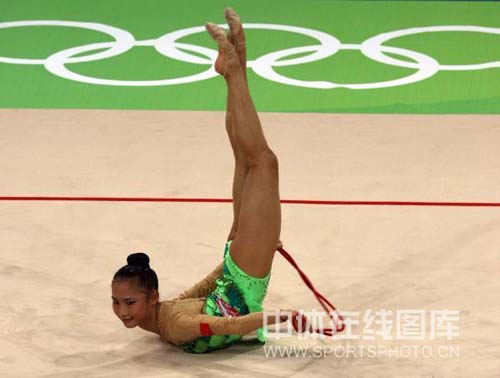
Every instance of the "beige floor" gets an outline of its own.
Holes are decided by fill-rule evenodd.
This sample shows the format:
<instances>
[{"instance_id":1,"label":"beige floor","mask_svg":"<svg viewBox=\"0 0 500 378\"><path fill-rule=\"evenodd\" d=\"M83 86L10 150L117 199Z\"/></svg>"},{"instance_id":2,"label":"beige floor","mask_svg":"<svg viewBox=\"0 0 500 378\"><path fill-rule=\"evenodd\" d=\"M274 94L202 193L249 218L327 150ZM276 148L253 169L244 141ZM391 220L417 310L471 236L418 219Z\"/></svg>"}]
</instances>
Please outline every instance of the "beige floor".
<instances>
[{"instance_id":1,"label":"beige floor","mask_svg":"<svg viewBox=\"0 0 500 378\"><path fill-rule=\"evenodd\" d=\"M193 283L219 261L232 217L231 204L182 203L10 202L0 202L0 232L2 243L0 259L0 377L184 377L189 376L354 377L500 377L500 250L500 208L283 205L283 242L320 290L344 311L421 309L426 311L447 309L460 311L459 336L450 341L443 339L402 342L375 338L370 345L453 345L461 350L458 358L342 357L331 354L323 358L266 358L263 348L239 346L207 355L190 355L161 342L157 336L138 329L126 330L111 311L110 279L131 251L147 251L159 276L161 297L167 299ZM0 110L0 196L230 197L233 162L223 123L224 114L213 112ZM416 116L285 114L261 114L269 142L279 157L282 199L500 202L500 116ZM320 308L289 264L277 255L265 308ZM364 340L300 340L294 339L270 340L267 346L325 347L366 345Z\"/></svg>"}]
</instances>

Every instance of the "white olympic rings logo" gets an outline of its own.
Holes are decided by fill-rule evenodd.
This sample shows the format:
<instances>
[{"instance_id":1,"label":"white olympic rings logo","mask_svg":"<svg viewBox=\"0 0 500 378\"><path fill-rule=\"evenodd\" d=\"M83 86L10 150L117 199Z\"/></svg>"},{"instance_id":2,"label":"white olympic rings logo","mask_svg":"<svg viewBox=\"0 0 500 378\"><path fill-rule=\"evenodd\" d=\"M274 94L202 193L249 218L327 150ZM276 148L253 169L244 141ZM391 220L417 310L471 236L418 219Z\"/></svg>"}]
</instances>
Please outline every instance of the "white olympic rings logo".
<instances>
[{"instance_id":1,"label":"white olympic rings logo","mask_svg":"<svg viewBox=\"0 0 500 378\"><path fill-rule=\"evenodd\" d=\"M433 58L421 53L402 48L386 46L382 44L397 37L430 32L475 32L493 34L500 34L500 28L459 25L416 27L379 34L366 40L360 44L344 44L332 35L319 31L306 28L286 25L250 23L243 25L247 29L260 29L285 31L309 36L319 41L317 45L290 48L270 53L248 62L247 66L260 76L272 81L293 86L322 89L340 88L359 89L369 89L391 87L415 83L426 79L443 70L455 71L476 70L500 67L500 61L477 64L459 65L443 65ZM61 26L88 29L104 33L114 38L112 42L95 43L71 48L55 53L44 59L29 59L0 57L0 62L11 64L44 65L49 72L60 77L80 82L100 85L123 86L157 86L181 84L205 80L217 76L213 66L217 54L216 50L192 44L177 42L180 38L206 31L202 26L183 29L168 33L156 39L137 41L131 33L115 27L98 23L48 20L0 22L0 29L30 26ZM115 80L91 77L73 72L65 66L70 63L88 62L113 57L127 52L135 46L152 46L162 55L180 61L208 66L204 72L184 77L145 81ZM326 81L307 81L290 78L277 73L273 68L314 62L331 56L341 50L358 50L365 56L375 61L394 66L416 69L411 75L399 79L369 83L343 84ZM408 58L414 62L402 60L386 55L386 53ZM311 54L286 60L282 58L303 53ZM94 54L75 57L80 54L105 49ZM193 52L201 55L192 55L187 52Z\"/></svg>"}]
</instances>

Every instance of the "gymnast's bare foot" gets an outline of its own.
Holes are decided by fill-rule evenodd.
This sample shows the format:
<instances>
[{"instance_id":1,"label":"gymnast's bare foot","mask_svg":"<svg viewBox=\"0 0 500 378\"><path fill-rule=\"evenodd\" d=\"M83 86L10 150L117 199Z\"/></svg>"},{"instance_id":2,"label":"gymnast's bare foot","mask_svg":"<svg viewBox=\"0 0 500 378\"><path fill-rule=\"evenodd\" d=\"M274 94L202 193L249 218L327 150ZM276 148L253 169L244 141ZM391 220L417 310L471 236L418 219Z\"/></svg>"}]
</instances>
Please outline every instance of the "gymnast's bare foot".
<instances>
[{"instance_id":1,"label":"gymnast's bare foot","mask_svg":"<svg viewBox=\"0 0 500 378\"><path fill-rule=\"evenodd\" d=\"M241 65L236 51L234 45L229 42L223 29L217 25L209 22L207 22L205 26L211 36L217 43L219 52L214 65L215 71L227 78L233 72L241 69Z\"/></svg>"},{"instance_id":2,"label":"gymnast's bare foot","mask_svg":"<svg viewBox=\"0 0 500 378\"><path fill-rule=\"evenodd\" d=\"M225 18L229 27L230 31L227 38L234 46L238 55L242 69L245 71L246 69L246 41L244 32L242 24L239 16L232 8L228 7L225 10Z\"/></svg>"}]
</instances>

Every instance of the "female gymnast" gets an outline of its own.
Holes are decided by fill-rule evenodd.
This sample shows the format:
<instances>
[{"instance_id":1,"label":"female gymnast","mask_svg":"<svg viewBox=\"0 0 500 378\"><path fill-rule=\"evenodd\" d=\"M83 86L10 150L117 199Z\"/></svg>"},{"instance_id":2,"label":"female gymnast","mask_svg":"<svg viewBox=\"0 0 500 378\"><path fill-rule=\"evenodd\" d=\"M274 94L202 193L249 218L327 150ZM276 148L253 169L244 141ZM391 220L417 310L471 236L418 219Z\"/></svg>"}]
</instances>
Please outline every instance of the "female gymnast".
<instances>
[{"instance_id":1,"label":"female gymnast","mask_svg":"<svg viewBox=\"0 0 500 378\"><path fill-rule=\"evenodd\" d=\"M226 128L235 158L235 168L233 186L233 224L226 244L222 262L204 279L172 300L159 301L158 282L156 274L149 266L149 257L142 253L131 254L127 259L128 264L117 271L113 278L112 287L113 310L127 328L139 327L159 335L163 341L176 345L188 352L203 353L225 348L241 338L245 334L256 330L259 341L265 342L263 327L264 316L262 304L267 291L275 251L281 246L280 238L281 218L277 157L267 144L258 116L250 95L246 74L246 49L244 31L239 17L230 7L224 12L230 30L227 36L221 27L207 22L206 29L217 43L219 52L214 69L225 78L228 91L227 99ZM297 312L287 311L275 317L267 315L268 324L284 322Z\"/></svg>"}]
</instances>

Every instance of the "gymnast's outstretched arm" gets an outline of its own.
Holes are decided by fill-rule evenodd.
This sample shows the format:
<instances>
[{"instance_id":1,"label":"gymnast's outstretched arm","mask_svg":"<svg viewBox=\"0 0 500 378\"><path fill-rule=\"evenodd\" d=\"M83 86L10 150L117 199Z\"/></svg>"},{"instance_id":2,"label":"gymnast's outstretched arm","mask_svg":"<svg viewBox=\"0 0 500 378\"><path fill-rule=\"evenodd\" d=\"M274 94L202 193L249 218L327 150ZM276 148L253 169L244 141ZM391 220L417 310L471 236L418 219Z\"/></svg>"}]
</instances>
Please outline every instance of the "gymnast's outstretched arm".
<instances>
[{"instance_id":1,"label":"gymnast's outstretched arm","mask_svg":"<svg viewBox=\"0 0 500 378\"><path fill-rule=\"evenodd\" d=\"M190 341L202 336L217 335L226 335L230 334L239 335L243 335L251 332L263 327L264 316L267 316L267 324L275 324L288 321L291 316L298 312L293 310L282 310L279 317L271 314L266 314L263 312L257 312L242 316L236 317L224 317L212 316L204 314L190 315L185 315L176 319L174 327L176 336L181 336L181 338L176 337L178 344Z\"/></svg>"}]
</instances>

